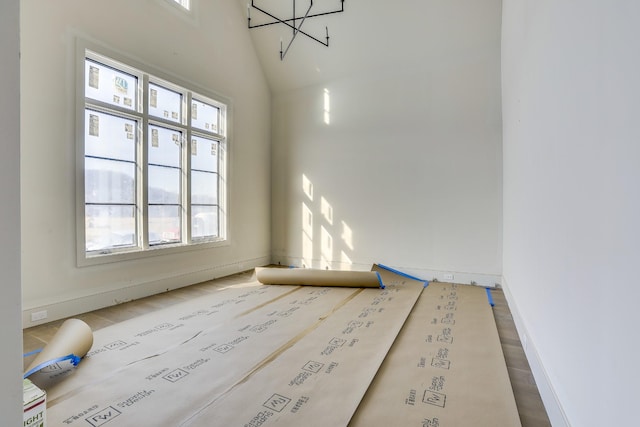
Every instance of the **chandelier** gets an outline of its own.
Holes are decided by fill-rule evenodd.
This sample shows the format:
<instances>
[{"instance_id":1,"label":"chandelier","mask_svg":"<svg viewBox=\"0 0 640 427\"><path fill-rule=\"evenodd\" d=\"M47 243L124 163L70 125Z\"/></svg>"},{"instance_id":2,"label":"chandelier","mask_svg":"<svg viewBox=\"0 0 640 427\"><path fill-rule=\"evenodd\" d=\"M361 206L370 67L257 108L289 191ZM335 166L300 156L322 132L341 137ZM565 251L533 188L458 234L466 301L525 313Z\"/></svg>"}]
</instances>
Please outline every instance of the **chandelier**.
<instances>
[{"instance_id":1,"label":"chandelier","mask_svg":"<svg viewBox=\"0 0 640 427\"><path fill-rule=\"evenodd\" d=\"M297 15L296 8L296 0L292 0L292 14L288 17L279 17L264 8L257 5L255 0L251 0L251 3L247 5L248 28L252 29L274 25L283 25L289 27L292 31L292 36L285 49L282 38L280 40L280 60L282 61L289 50L293 42L299 33L311 39L324 46L329 47L329 30L325 25L325 36L314 36L302 30L302 27L306 19L327 15L344 12L344 0L340 0L340 9L333 10L314 13L314 0L309 0L309 5L303 15ZM252 25L251 10L254 9L271 19L265 23Z\"/></svg>"}]
</instances>

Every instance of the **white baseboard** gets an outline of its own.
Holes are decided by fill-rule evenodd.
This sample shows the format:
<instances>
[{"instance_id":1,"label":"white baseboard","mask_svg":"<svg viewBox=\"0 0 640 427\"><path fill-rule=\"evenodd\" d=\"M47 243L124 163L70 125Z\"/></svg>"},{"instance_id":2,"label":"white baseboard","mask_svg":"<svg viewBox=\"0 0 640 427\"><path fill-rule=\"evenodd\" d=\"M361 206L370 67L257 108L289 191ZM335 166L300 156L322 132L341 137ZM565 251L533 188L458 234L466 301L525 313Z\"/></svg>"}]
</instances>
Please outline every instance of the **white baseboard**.
<instances>
[{"instance_id":1,"label":"white baseboard","mask_svg":"<svg viewBox=\"0 0 640 427\"><path fill-rule=\"evenodd\" d=\"M23 307L22 316L23 329L49 322L73 316L130 301L214 279L227 276L271 263L270 257L262 257L253 259L240 261L230 264L210 268L193 272L181 273L177 275L153 279L148 281L111 289L99 290L89 294L80 296L74 295L58 295L55 300L42 301ZM38 321L31 321L31 313L47 312L46 318Z\"/></svg>"},{"instance_id":2,"label":"white baseboard","mask_svg":"<svg viewBox=\"0 0 640 427\"><path fill-rule=\"evenodd\" d=\"M519 312L518 308L508 287L507 281L503 276L502 281L504 294L511 312L514 322L533 375L535 380L548 416L553 427L571 427L553 386L550 381L546 371L537 351L535 343L530 338Z\"/></svg>"},{"instance_id":3,"label":"white baseboard","mask_svg":"<svg viewBox=\"0 0 640 427\"><path fill-rule=\"evenodd\" d=\"M491 274L473 273L453 271L444 271L413 267L393 265L388 266L423 280L444 282L462 284L472 284L485 287L494 287L501 285L501 276ZM302 258L283 255L274 255L274 263L283 265L308 268L323 268L362 271L371 269L372 264L358 263L345 264L340 262L329 262L318 260L312 260L310 265L306 265ZM380 264L387 265L381 259Z\"/></svg>"}]
</instances>

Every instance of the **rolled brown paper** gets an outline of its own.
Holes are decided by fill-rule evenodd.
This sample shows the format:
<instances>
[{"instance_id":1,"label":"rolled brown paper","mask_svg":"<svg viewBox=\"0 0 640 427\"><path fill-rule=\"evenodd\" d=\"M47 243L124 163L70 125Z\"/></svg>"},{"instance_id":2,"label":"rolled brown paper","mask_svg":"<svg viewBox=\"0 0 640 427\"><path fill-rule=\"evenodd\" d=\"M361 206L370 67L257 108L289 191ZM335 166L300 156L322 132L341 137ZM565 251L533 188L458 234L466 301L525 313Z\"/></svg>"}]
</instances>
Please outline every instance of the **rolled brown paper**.
<instances>
[{"instance_id":1,"label":"rolled brown paper","mask_svg":"<svg viewBox=\"0 0 640 427\"><path fill-rule=\"evenodd\" d=\"M93 341L93 334L91 328L84 322L78 319L66 319L49 342L31 363L25 372L29 372L34 368L48 361L67 356L72 354L81 358L85 356L91 348Z\"/></svg>"},{"instance_id":2,"label":"rolled brown paper","mask_svg":"<svg viewBox=\"0 0 640 427\"><path fill-rule=\"evenodd\" d=\"M371 271L350 271L295 268L258 268L256 271L257 280L264 284L324 286L365 287L381 287L381 282L377 272Z\"/></svg>"}]
</instances>

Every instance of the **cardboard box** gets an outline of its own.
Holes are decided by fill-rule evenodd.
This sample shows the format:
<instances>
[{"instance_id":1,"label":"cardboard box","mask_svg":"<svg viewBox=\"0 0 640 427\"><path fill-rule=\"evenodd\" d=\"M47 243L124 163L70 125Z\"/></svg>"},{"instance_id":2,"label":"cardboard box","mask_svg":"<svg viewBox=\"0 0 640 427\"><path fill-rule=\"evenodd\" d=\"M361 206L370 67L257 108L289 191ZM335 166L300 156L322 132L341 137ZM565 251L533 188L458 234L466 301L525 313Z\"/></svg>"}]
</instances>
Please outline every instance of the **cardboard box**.
<instances>
[{"instance_id":1,"label":"cardboard box","mask_svg":"<svg viewBox=\"0 0 640 427\"><path fill-rule=\"evenodd\" d=\"M23 379L23 405L24 410L23 427L44 427L46 424L46 393L35 385L28 379Z\"/></svg>"}]
</instances>

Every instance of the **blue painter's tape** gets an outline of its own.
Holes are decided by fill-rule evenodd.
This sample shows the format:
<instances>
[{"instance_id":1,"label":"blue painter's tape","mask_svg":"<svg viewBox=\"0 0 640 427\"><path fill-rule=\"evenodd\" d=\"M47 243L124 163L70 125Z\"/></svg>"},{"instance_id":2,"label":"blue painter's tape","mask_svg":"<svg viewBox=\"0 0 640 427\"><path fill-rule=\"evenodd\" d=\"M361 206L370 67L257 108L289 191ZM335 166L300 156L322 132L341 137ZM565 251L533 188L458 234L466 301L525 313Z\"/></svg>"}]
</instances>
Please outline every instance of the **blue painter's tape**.
<instances>
[{"instance_id":1,"label":"blue painter's tape","mask_svg":"<svg viewBox=\"0 0 640 427\"><path fill-rule=\"evenodd\" d=\"M384 265L382 264L376 264L380 267L388 271L390 271L401 276L414 280L421 281L419 282L423 282L425 281L421 279L400 271Z\"/></svg>"},{"instance_id":2,"label":"blue painter's tape","mask_svg":"<svg viewBox=\"0 0 640 427\"><path fill-rule=\"evenodd\" d=\"M381 289L385 289L385 285L383 283L381 275L380 276L379 272L375 272L377 276L379 283Z\"/></svg>"},{"instance_id":3,"label":"blue painter's tape","mask_svg":"<svg viewBox=\"0 0 640 427\"><path fill-rule=\"evenodd\" d=\"M491 296L490 288L486 287L488 288L485 288L487 295L489 303L492 306L490 307L494 307L495 306L492 295Z\"/></svg>"},{"instance_id":4,"label":"blue painter's tape","mask_svg":"<svg viewBox=\"0 0 640 427\"><path fill-rule=\"evenodd\" d=\"M42 350L43 349L39 349L23 354L23 358L26 357L36 354L40 353Z\"/></svg>"},{"instance_id":5,"label":"blue painter's tape","mask_svg":"<svg viewBox=\"0 0 640 427\"><path fill-rule=\"evenodd\" d=\"M421 282L425 283L424 287L428 287L428 282L424 280L400 271L384 265L382 264L377 264L379 267L391 272L392 272L401 276L407 278Z\"/></svg>"},{"instance_id":6,"label":"blue painter's tape","mask_svg":"<svg viewBox=\"0 0 640 427\"><path fill-rule=\"evenodd\" d=\"M37 372L46 367L63 361L70 360L73 366L77 366L81 361L81 357L77 356L73 354L69 354L69 355L53 359L42 363L33 368L24 374L23 378L25 379L36 372Z\"/></svg>"}]
</instances>

